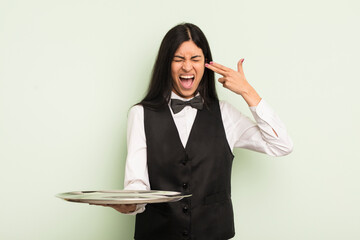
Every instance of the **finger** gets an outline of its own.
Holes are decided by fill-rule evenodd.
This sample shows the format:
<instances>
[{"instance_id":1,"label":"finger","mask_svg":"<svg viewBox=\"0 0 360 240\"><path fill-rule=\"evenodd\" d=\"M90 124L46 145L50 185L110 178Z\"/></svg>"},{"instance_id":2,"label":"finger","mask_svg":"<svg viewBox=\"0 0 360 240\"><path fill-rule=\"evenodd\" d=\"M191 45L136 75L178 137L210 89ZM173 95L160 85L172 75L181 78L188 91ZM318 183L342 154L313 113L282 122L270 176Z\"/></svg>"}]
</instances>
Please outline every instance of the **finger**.
<instances>
[{"instance_id":1,"label":"finger","mask_svg":"<svg viewBox=\"0 0 360 240\"><path fill-rule=\"evenodd\" d=\"M106 207L109 205L105 204L101 204L93 203L89 203L89 205L100 206Z\"/></svg>"},{"instance_id":2,"label":"finger","mask_svg":"<svg viewBox=\"0 0 360 240\"><path fill-rule=\"evenodd\" d=\"M238 67L238 72L242 74L243 75L244 75L243 68L242 63L243 65L244 59L245 58L243 58L239 60L237 65Z\"/></svg>"},{"instance_id":3,"label":"finger","mask_svg":"<svg viewBox=\"0 0 360 240\"><path fill-rule=\"evenodd\" d=\"M124 211L131 210L136 208L136 205L134 204L108 204L109 207L115 208L119 210Z\"/></svg>"},{"instance_id":4,"label":"finger","mask_svg":"<svg viewBox=\"0 0 360 240\"><path fill-rule=\"evenodd\" d=\"M224 78L219 78L218 81L219 82L223 84L225 83L226 79Z\"/></svg>"},{"instance_id":5,"label":"finger","mask_svg":"<svg viewBox=\"0 0 360 240\"><path fill-rule=\"evenodd\" d=\"M231 69L220 64L215 62L210 62L210 66L211 65L221 70L226 72L230 70L231 70Z\"/></svg>"},{"instance_id":6,"label":"finger","mask_svg":"<svg viewBox=\"0 0 360 240\"><path fill-rule=\"evenodd\" d=\"M206 67L215 72L224 76L225 76L226 72L220 69L215 67L215 66L209 64L205 64L205 68Z\"/></svg>"}]
</instances>

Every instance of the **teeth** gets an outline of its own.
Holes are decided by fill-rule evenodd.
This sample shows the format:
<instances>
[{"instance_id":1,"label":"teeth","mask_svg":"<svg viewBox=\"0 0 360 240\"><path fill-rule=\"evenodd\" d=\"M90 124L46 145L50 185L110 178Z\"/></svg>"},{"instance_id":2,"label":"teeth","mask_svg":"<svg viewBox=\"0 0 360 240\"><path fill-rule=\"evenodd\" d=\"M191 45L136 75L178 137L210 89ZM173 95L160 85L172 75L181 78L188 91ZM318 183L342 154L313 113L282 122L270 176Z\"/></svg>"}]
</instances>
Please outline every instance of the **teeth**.
<instances>
[{"instance_id":1,"label":"teeth","mask_svg":"<svg viewBox=\"0 0 360 240\"><path fill-rule=\"evenodd\" d=\"M190 78L194 78L194 75L183 75L179 77L181 78L190 79Z\"/></svg>"}]
</instances>

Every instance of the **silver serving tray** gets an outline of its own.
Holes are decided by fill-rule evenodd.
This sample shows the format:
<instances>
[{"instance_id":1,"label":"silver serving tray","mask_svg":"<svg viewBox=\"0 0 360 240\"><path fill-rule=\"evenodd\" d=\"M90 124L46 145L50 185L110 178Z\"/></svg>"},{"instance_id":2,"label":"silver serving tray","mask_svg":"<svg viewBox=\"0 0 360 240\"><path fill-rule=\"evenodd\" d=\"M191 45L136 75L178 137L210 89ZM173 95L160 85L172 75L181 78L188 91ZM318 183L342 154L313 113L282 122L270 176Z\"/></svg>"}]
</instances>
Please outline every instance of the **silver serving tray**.
<instances>
[{"instance_id":1,"label":"silver serving tray","mask_svg":"<svg viewBox=\"0 0 360 240\"><path fill-rule=\"evenodd\" d=\"M146 190L111 190L109 191L77 191L62 193L57 194L56 197L72 202L84 203L95 204L137 204L154 203L171 202L178 201L186 197L190 197L192 194L183 194L179 192L170 191Z\"/></svg>"}]
</instances>

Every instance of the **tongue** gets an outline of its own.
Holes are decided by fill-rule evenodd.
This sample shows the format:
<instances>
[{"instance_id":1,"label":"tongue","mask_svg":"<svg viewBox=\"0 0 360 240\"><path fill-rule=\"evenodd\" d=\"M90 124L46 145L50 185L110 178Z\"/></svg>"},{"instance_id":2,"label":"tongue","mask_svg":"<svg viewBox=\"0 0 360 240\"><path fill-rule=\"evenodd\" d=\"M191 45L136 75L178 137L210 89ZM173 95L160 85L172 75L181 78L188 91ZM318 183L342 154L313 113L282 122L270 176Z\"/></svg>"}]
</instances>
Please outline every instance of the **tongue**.
<instances>
[{"instance_id":1,"label":"tongue","mask_svg":"<svg viewBox=\"0 0 360 240\"><path fill-rule=\"evenodd\" d=\"M183 79L182 78L181 83L183 87L188 89L191 88L193 81L193 79Z\"/></svg>"}]
</instances>

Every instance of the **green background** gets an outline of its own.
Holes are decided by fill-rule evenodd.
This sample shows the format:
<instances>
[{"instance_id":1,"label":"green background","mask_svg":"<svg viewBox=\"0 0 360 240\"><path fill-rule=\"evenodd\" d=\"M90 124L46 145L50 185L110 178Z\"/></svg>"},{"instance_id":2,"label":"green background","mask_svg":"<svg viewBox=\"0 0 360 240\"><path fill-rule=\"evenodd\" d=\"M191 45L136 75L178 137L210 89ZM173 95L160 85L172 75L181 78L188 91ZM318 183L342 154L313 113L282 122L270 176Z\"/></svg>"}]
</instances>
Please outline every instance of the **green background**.
<instances>
[{"instance_id":1,"label":"green background","mask_svg":"<svg viewBox=\"0 0 360 240\"><path fill-rule=\"evenodd\" d=\"M236 239L245 240L355 240L360 239L360 199L359 180L360 156L359 152L360 114L358 91L360 84L359 64L360 52L360 3L356 0L312 0L292 1L286 0L160 1L62 0L57 1L35 0L0 0L0 239L23 239L50 240L67 239L102 240L131 239L134 231L134 217L122 215L111 209L67 202L54 197L56 193L79 190L122 189L126 151L126 122L129 108L144 96L155 57L162 38L171 27L185 21L197 24L205 33L210 43L215 61L235 69L239 58L245 57L244 69L247 79L267 102L273 107L284 122L294 142L294 152L288 156L277 158L245 150L236 150L232 177L233 201L235 213ZM247 115L252 116L242 98L218 85L219 98L230 102Z\"/></svg>"}]
</instances>

